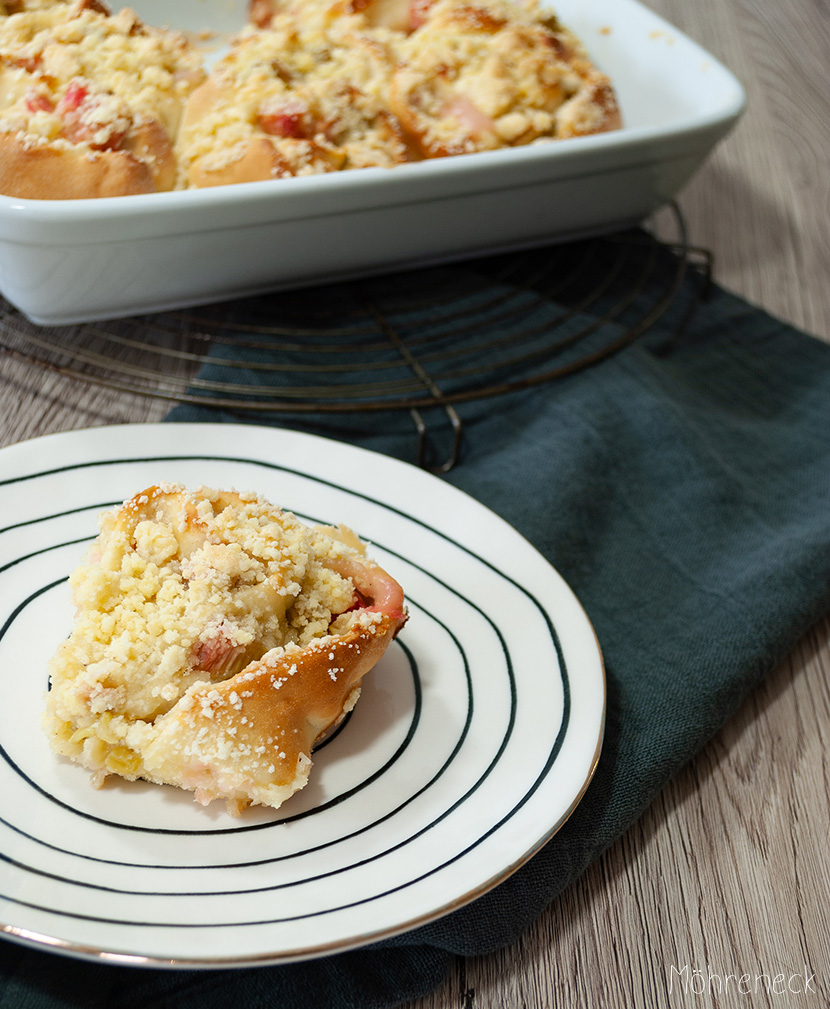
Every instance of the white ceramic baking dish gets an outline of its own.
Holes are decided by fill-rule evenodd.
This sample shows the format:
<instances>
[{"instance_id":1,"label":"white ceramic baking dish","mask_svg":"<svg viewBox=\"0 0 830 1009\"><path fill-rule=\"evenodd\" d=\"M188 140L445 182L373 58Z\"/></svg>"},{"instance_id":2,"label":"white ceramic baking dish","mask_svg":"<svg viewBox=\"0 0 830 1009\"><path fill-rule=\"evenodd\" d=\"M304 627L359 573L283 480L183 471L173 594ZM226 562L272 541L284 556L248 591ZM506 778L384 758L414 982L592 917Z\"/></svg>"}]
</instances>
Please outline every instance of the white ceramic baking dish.
<instances>
[{"instance_id":1,"label":"white ceramic baking dish","mask_svg":"<svg viewBox=\"0 0 830 1009\"><path fill-rule=\"evenodd\" d=\"M55 324L139 314L482 253L563 240L632 225L674 196L741 114L746 97L738 80L708 53L635 0L554 0L556 13L583 41L595 62L613 78L625 125L617 132L518 149L467 155L386 169L363 169L322 176L253 183L215 189L78 201L29 201L0 196L0 291L36 323ZM245 2L224 0L136 0L132 5L148 23L230 32L243 24Z\"/></svg>"}]
</instances>

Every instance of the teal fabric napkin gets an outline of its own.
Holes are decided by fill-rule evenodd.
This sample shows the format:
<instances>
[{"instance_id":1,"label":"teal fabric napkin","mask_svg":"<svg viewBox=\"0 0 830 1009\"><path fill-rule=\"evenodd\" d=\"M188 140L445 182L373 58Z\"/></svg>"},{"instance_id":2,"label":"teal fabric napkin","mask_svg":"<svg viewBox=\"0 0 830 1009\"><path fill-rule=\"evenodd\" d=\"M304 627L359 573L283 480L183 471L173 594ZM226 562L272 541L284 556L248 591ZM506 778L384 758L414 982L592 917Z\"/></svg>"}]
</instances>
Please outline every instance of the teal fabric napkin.
<instances>
[{"instance_id":1,"label":"teal fabric napkin","mask_svg":"<svg viewBox=\"0 0 830 1009\"><path fill-rule=\"evenodd\" d=\"M0 1009L56 1009L60 1007L208 1007L232 1004L257 1009L385 1009L427 993L443 980L454 956L486 953L516 940L540 912L642 813L669 778L701 747L830 604L830 348L715 287L701 302L699 278L691 272L668 313L640 339L600 364L538 387L458 407L464 430L459 462L444 478L496 511L533 543L561 572L582 601L601 642L607 667L608 707L605 743L595 778L570 820L528 864L484 897L440 920L370 947L308 963L232 971L158 972L81 963L0 941ZM340 439L408 460L414 457L413 423L407 412L360 415L249 415L186 406L174 408L169 419L270 422ZM465 263L439 271L444 292L457 282L459 302L468 296L471 270L500 290L523 279L496 279L486 264ZM306 294L309 305L340 303L359 319L365 286L343 285ZM257 299L257 310L278 323L292 296ZM616 339L626 319L604 322L602 305L594 305L597 336ZM483 313L479 324L509 334L510 322ZM227 378L221 359L203 369L202 378ZM439 459L446 453L440 410L436 430ZM551 319L562 314L554 296L546 297ZM276 381L259 373L250 381Z\"/></svg>"}]
</instances>

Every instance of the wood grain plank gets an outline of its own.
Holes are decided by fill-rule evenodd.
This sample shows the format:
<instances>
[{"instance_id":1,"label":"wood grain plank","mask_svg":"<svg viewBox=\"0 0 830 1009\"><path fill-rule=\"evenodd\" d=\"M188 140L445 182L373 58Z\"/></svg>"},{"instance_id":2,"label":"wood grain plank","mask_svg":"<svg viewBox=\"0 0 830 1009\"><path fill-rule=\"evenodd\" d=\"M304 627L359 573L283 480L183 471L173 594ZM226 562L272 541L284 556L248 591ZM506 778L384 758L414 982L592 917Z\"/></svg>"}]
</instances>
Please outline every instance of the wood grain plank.
<instances>
[{"instance_id":1,"label":"wood grain plank","mask_svg":"<svg viewBox=\"0 0 830 1009\"><path fill-rule=\"evenodd\" d=\"M830 301L822 293L830 267L830 187L827 166L830 161L830 93L822 84L830 51L828 6L799 0L786 5L707 1L689 5L678 0L656 0L651 6L711 51L743 82L748 98L747 112L735 130L717 149L706 166L685 189L681 201L693 240L715 252L717 277L725 286L798 326L825 338L830 337Z\"/></svg>"}]
</instances>

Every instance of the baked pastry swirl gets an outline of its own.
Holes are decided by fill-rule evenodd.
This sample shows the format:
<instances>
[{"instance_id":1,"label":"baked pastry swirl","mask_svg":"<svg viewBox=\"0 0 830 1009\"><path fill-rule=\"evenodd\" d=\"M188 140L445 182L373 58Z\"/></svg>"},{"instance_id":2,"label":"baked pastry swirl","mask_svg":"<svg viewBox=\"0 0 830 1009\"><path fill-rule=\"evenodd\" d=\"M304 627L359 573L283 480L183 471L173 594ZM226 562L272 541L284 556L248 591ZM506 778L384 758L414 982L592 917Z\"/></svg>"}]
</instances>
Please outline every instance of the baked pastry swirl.
<instances>
[{"instance_id":1,"label":"baked pastry swirl","mask_svg":"<svg viewBox=\"0 0 830 1009\"><path fill-rule=\"evenodd\" d=\"M389 167L411 159L400 125L386 103L393 60L392 39L367 31L358 18L340 17L325 28L308 17L301 21L285 15L272 18L267 28L247 29L188 101L177 148L184 187L200 187L322 173L360 167Z\"/></svg>"},{"instance_id":2,"label":"baked pastry swirl","mask_svg":"<svg viewBox=\"0 0 830 1009\"><path fill-rule=\"evenodd\" d=\"M55 751L91 769L96 786L111 774L189 789L202 804L221 797L235 814L251 803L276 807L307 782L313 746L352 709L360 693L360 683L407 620L403 592L396 581L367 557L364 546L349 529L308 526L258 496L205 489L191 492L178 485L158 485L145 490L102 517L100 533L83 564L70 578L77 613L73 630L52 661L44 727Z\"/></svg>"},{"instance_id":3,"label":"baked pastry swirl","mask_svg":"<svg viewBox=\"0 0 830 1009\"><path fill-rule=\"evenodd\" d=\"M417 24L397 46L397 60L390 86L389 103L407 135L426 158L523 145L539 140L564 138L608 131L620 127L619 113L610 81L591 64L579 41L552 16L509 0L437 0L421 8Z\"/></svg>"},{"instance_id":4,"label":"baked pastry swirl","mask_svg":"<svg viewBox=\"0 0 830 1009\"><path fill-rule=\"evenodd\" d=\"M21 198L62 199L126 195L174 189L179 175L173 147L185 99L204 77L200 56L182 35L145 26L129 8L113 15L96 0L48 3L44 0L22 0L4 5L8 15L0 18L0 192Z\"/></svg>"}]
</instances>

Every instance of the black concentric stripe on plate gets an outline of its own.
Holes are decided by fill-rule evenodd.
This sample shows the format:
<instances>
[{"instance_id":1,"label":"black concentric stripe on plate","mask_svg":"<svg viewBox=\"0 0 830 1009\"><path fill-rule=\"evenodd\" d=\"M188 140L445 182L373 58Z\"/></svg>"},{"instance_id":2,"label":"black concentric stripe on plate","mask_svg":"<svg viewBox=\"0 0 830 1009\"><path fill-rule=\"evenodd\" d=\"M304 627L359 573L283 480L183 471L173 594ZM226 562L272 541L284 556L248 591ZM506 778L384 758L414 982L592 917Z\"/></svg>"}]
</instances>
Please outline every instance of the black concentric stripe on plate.
<instances>
[{"instance_id":1,"label":"black concentric stripe on plate","mask_svg":"<svg viewBox=\"0 0 830 1009\"><path fill-rule=\"evenodd\" d=\"M259 460L241 457L196 455L191 454L119 459L100 460L57 468L30 475L0 481L0 486L72 470L97 466L180 461L216 461L278 470L327 485L345 494L360 497L417 524L471 556L517 588L536 608L544 620L557 653L563 692L563 715L560 727L542 771L520 799L506 815L460 853L426 873L379 894L336 908L329 908L313 914L283 919L269 919L258 922L231 922L226 925L249 925L275 923L324 914L369 902L412 885L453 863L478 846L512 817L535 793L552 768L566 735L570 712L570 697L568 673L558 636L549 616L533 595L519 583L496 568L492 564L439 530L422 521L370 496L298 470ZM164 922L167 926L187 928L224 927L218 922L201 924ZM75 917L86 917L72 912L59 912L52 908L42 908L45 912ZM94 918L103 922L118 923L115 919ZM511 682L511 687L515 692L515 682ZM158 923L131 923L141 925Z\"/></svg>"},{"instance_id":2,"label":"black concentric stripe on plate","mask_svg":"<svg viewBox=\"0 0 830 1009\"><path fill-rule=\"evenodd\" d=\"M0 754L8 765L32 788L54 803L81 817L115 828L162 834L200 834L209 835L263 829L300 819L328 808L342 801L379 777L396 761L414 734L418 719L414 717L412 726L404 743L387 763L360 785L311 810L265 823L214 830L188 830L161 828L149 828L138 825L120 823L87 814L68 805L39 785L21 769L0 744ZM425 609L420 609L440 625L455 644L461 656L464 669L468 696L467 713L461 734L445 763L430 780L404 802L382 817L349 835L343 836L325 844L296 852L289 856L243 863L233 863L211 866L217 868L225 868L253 864L264 864L292 857L298 857L338 843L363 832L390 818L428 789L449 767L466 738L472 718L472 685L466 652L457 637L447 625ZM167 869L204 869L206 866L165 865L126 863L92 857L58 847L32 835L1 817L0 821L10 829L32 841L65 854L95 861L140 868ZM47 590L61 583L64 579L59 579L33 593L16 608L0 630L0 641L6 633L13 620L26 605ZM14 565L32 557L84 541L80 539L56 544L22 556L0 568L1 573ZM417 709L416 715L420 714L420 686L417 672L413 672ZM512 679L512 670L508 669L511 691L511 728L512 724L512 712L515 707L515 685ZM416 567L429 577L441 581L420 565L415 565L399 554L395 554L402 560ZM416 668L414 657L404 643L398 642L407 654L412 669ZM494 631L501 641L503 651L507 651L498 629L490 621ZM305 521L320 521L318 517L313 517L303 514ZM57 516L46 516L36 521L47 521ZM65 880L79 886L86 885L75 880ZM449 591L460 597L459 593L445 585ZM467 601L470 606L480 612L479 608ZM65 515L78 510L74 509L60 514ZM417 607L416 603L409 597L410 604ZM122 891L137 893L150 891ZM500 750L506 745L506 738ZM30 869L34 873L40 870ZM90 510L98 506L90 506ZM452 811L453 806L445 815ZM489 622L489 617L483 615Z\"/></svg>"},{"instance_id":3,"label":"black concentric stripe on plate","mask_svg":"<svg viewBox=\"0 0 830 1009\"><path fill-rule=\"evenodd\" d=\"M100 509L108 509L116 506L122 502L117 501L111 501L98 504L82 506L31 519L22 520L5 527L0 528L0 535L27 527L40 524L57 519L79 514L89 511L96 511ZM0 481L1 487L5 481ZM91 539L95 537L88 537Z\"/></svg>"},{"instance_id":4,"label":"black concentric stripe on plate","mask_svg":"<svg viewBox=\"0 0 830 1009\"><path fill-rule=\"evenodd\" d=\"M0 756L31 788L59 806L81 817L115 828L161 834L204 835L222 834L265 829L303 818L330 808L361 790L388 770L406 749L414 736L421 713L421 691L417 665L411 652L403 643L398 642L407 656L413 681L416 704L412 722L404 740L389 760L368 778L355 787L308 811L262 823L229 828L193 830L147 827L136 824L125 824L88 814L67 804L36 783L10 756L0 743ZM21 556L0 567L0 574L12 567L34 557L69 546L92 541L94 535L74 540L61 542ZM64 577L40 588L16 607L0 629L0 641L4 637L14 620L25 607L45 592L68 579ZM0 822L10 829L34 842L62 853L84 858L92 857L63 849L35 837L0 816ZM472 686L469 673L469 664L456 637L443 625L462 653L468 689L468 712L462 736L453 752L459 748L470 724L472 699ZM99 510L110 505L96 504L32 519L30 524L46 522L83 511ZM21 523L0 530L0 534L18 528ZM327 739L323 745L331 741L343 728L342 723L337 732ZM193 866L171 866L170 868L198 868ZM318 521L305 516L310 521ZM125 865L129 863L111 862ZM104 862L109 860L93 859Z\"/></svg>"},{"instance_id":5,"label":"black concentric stripe on plate","mask_svg":"<svg viewBox=\"0 0 830 1009\"><path fill-rule=\"evenodd\" d=\"M415 658L404 642L397 642L407 656L413 680L416 706L407 734L393 755L379 768L357 785L312 809L262 823L215 829L184 829L149 827L104 819L71 806L38 784L16 762L0 743L0 757L28 786L48 800L79 817L116 829L157 834L212 836L273 828L307 817L328 809L357 793L380 777L397 761L413 739L419 723L422 708L420 679ZM301 856L335 844L364 832L396 814L420 795L442 776L459 751L468 733L472 718L472 684L466 652L457 637L444 622L422 608L424 614L442 627L457 646L463 664L467 691L467 714L459 737L446 761L430 780L403 802L383 816L350 834L311 848L274 858L207 866L131 863L101 858L65 849L36 837L0 816L0 822L11 830L33 842L61 853L88 860L127 867L182 870L186 869L225 868L265 864ZM28 604L45 592L66 581L62 577L32 593L16 607L0 629L0 641L4 637L12 623ZM65 544L58 544L40 552L58 549ZM409 597L410 606L422 609ZM82 885L74 880L68 881Z\"/></svg>"},{"instance_id":6,"label":"black concentric stripe on plate","mask_svg":"<svg viewBox=\"0 0 830 1009\"><path fill-rule=\"evenodd\" d=\"M0 898L32 909L59 916L107 924L154 928L163 927L191 930L215 928L240 928L289 923L318 917L364 905L402 891L441 871L466 856L511 819L534 795L554 764L565 737L565 718L549 754L545 766L533 783L511 810L487 831L456 855L424 873L385 890L355 901L299 915L244 921L194 923L190 922L165 922L128 920L80 914L76 912L63 911L21 900L0 893ZM566 677L566 672L561 645L553 627L549 625L552 633L561 668ZM539 838L536 846L526 853L527 857L549 838ZM554 824L551 833L556 830L560 824ZM565 708L569 712L569 702Z\"/></svg>"},{"instance_id":7,"label":"black concentric stripe on plate","mask_svg":"<svg viewBox=\"0 0 830 1009\"><path fill-rule=\"evenodd\" d=\"M276 863L305 856L351 839L390 819L429 789L448 769L464 742L472 719L472 684L466 654L458 641L464 664L468 690L468 708L464 728L451 753L432 778L404 801L381 817L350 833L321 844L285 855L243 862L184 865L129 863L86 855L56 846L30 834L0 816L0 821L11 830L33 842L72 857L128 868L159 870L176 870L245 867ZM131 890L104 886L50 873L0 855L0 859L17 868L78 887L141 896L214 896L263 892L299 885L327 877L362 866L412 842L446 818L477 790L499 761L512 733L515 711L515 686L511 680L512 694L511 713L507 730L497 753L476 783L442 813L415 833L377 855L327 872L295 880L290 883L227 891L165 891ZM110 826L131 830L181 835L237 833L242 830L259 829L276 826L316 813L335 805L377 779L396 761L414 735L416 724L415 718L404 742L387 762L362 783L323 805L297 815L247 827L195 831L148 828L107 821L75 809L55 797L38 785L18 767L0 744L0 754L8 765L32 788L58 805L79 816ZM448 627L436 619L453 639L457 640ZM0 633L1 640L9 623L8 619ZM60 584L60 580L45 588ZM19 612L24 603L14 611Z\"/></svg>"},{"instance_id":8,"label":"black concentric stripe on plate","mask_svg":"<svg viewBox=\"0 0 830 1009\"><path fill-rule=\"evenodd\" d=\"M374 827L395 815L430 788L445 772L455 758L467 735L472 717L472 685L468 661L462 645L447 625L433 617L456 643L463 660L468 694L467 714L462 732L450 755L439 770L416 792L382 817L347 835L342 836L326 843L282 856L239 863L215 864L210 866L138 864L98 858L63 849L37 838L1 817L0 821L10 829L32 841L64 854L89 860L128 867L156 869L180 869L235 868L244 866L269 864L303 856L348 840ZM302 814L248 827L192 831L142 827L108 821L77 810L58 799L38 785L16 765L1 745L0 754L9 766L35 790L58 805L79 816L113 827L156 833L213 835L275 826L298 819L330 807L349 795L354 794L365 784L377 779L396 759L403 749L403 745L390 760L361 785L325 804ZM385 854L414 840L430 829L461 805L470 794L475 791L497 763L510 737L515 713L515 684L513 680L507 649L498 629L493 629L501 641L505 655L511 687L511 710L508 727L499 750L477 783L438 817L403 842L386 850ZM24 869L81 887L106 890L113 889L47 873L15 861L17 868ZM0 631L0 641L15 615L20 612L27 602L64 580L60 579L34 594L17 607ZM115 892L145 895L158 895L182 896L187 894L180 891L139 891L119 890ZM262 887L248 890L224 891L220 893L253 893L282 887ZM296 881L292 885L331 875L336 873L326 873L319 877L310 877ZM368 861L363 860L353 865L342 867L336 871L345 871ZM203 891L187 891L193 895L218 895ZM399 642L405 649L414 664L414 659L403 644ZM58 549L60 544L44 550ZM413 725L407 741L415 731ZM410 599L411 605L418 605ZM480 610L471 603L473 609Z\"/></svg>"}]
</instances>

